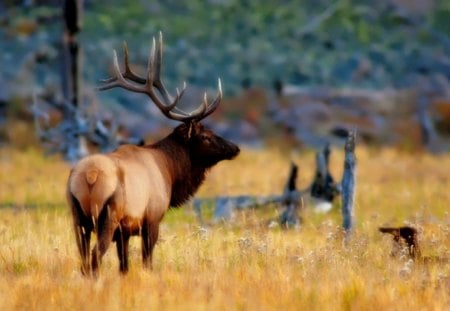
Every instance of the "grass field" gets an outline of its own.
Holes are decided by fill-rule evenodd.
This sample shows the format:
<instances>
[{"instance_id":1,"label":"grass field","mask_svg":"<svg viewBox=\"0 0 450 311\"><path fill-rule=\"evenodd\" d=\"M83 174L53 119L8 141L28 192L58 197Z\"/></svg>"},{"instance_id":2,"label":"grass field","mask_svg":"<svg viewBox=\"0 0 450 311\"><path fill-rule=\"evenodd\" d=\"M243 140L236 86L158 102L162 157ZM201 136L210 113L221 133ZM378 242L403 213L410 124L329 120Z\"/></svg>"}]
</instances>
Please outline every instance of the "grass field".
<instances>
[{"instance_id":1,"label":"grass field","mask_svg":"<svg viewBox=\"0 0 450 311\"><path fill-rule=\"evenodd\" d=\"M190 206L169 211L162 223L161 238L155 250L153 272L143 270L140 258L140 241L136 238L131 240L130 273L124 277L119 275L115 247L111 247L105 257L99 280L84 279L79 272L79 260L72 231L70 215L65 203L64 192L69 166L56 157L44 157L39 150L31 149L19 151L6 148L0 150L0 310L307 310L448 310L450 303L450 264L416 264L404 259L390 258L391 240L377 232L377 226L411 224L419 228L423 255L450 257L450 155L435 157L425 154L413 155L392 150L357 149L358 161L354 235L347 246L343 245L340 227L339 201L331 213L324 215L315 214L306 206L303 212L303 223L299 231L268 227L267 223L279 213L274 207L237 214L234 223L200 228ZM306 188L313 177L314 153L284 153L274 150L258 151L244 150L235 161L221 163L211 171L198 196L250 194L261 195L279 193L283 188L291 158L299 165L298 188ZM343 153L338 150L332 153L331 168L336 178L342 175Z\"/></svg>"}]
</instances>

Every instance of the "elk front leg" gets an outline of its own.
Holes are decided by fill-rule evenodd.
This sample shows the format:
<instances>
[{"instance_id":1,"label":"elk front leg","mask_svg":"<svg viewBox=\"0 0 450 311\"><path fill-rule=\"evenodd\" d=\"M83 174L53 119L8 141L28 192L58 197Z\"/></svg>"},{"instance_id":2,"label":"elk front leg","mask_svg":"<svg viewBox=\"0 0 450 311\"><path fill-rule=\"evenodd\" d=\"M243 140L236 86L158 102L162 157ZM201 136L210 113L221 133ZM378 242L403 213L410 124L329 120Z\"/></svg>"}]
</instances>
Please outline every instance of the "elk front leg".
<instances>
[{"instance_id":1,"label":"elk front leg","mask_svg":"<svg viewBox=\"0 0 450 311\"><path fill-rule=\"evenodd\" d=\"M128 232L123 231L121 227L119 226L115 233L115 236L117 252L119 260L119 268L120 272L124 274L128 272L128 249L130 236Z\"/></svg>"},{"instance_id":2,"label":"elk front leg","mask_svg":"<svg viewBox=\"0 0 450 311\"><path fill-rule=\"evenodd\" d=\"M152 269L152 255L154 247L158 239L159 233L159 222L144 221L142 229L142 248L143 264L145 268Z\"/></svg>"},{"instance_id":3,"label":"elk front leg","mask_svg":"<svg viewBox=\"0 0 450 311\"><path fill-rule=\"evenodd\" d=\"M116 218L116 214L113 208L106 206L99 217L97 229L97 242L92 251L92 259L91 263L93 275L96 276L98 275L98 269L101 263L102 258L106 252L113 238L115 230L118 228L118 222Z\"/></svg>"}]
</instances>

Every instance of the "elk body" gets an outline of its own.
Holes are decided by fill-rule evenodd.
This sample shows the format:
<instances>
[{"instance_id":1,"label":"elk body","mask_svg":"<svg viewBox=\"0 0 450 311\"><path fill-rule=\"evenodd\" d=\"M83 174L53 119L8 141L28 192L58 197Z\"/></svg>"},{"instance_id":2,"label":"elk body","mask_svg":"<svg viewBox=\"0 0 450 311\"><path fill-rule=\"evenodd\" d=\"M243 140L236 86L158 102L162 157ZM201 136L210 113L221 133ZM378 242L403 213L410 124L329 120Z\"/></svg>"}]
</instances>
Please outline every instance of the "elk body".
<instances>
[{"instance_id":1,"label":"elk body","mask_svg":"<svg viewBox=\"0 0 450 311\"><path fill-rule=\"evenodd\" d=\"M174 99L169 95L160 79L162 60L162 35L157 44L153 43L146 78L139 77L131 71L128 62L128 51L125 46L125 72L120 71L115 50L114 65L115 77L106 80L100 90L118 87L148 95L166 117L183 122L165 138L153 144L140 147L131 145L122 146L112 153L101 155L92 155L81 160L71 171L67 186L67 199L72 211L75 235L78 249L81 257L81 269L83 274L97 274L101 260L111 243L115 241L120 265L120 271L124 273L128 271L128 244L131 236L140 234L142 241L142 255L144 267L151 268L153 248L158 239L159 223L170 206L179 206L191 197L202 183L208 170L219 161L233 159L239 152L239 148L205 128L200 122L217 108L222 96L220 81L218 94L214 101L208 105L206 95L199 108L190 113L182 112L177 105L184 92L185 86ZM90 254L90 241L92 232L97 234L97 242Z\"/></svg>"}]
</instances>

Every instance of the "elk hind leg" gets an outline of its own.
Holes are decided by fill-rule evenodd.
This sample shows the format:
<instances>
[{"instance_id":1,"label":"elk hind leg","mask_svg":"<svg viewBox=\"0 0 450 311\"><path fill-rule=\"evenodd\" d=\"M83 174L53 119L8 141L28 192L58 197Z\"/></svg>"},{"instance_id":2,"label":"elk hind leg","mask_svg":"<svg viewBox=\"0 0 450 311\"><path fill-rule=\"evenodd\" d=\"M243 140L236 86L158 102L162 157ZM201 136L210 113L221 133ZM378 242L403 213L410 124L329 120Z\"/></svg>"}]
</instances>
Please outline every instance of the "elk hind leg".
<instances>
[{"instance_id":1,"label":"elk hind leg","mask_svg":"<svg viewBox=\"0 0 450 311\"><path fill-rule=\"evenodd\" d=\"M89 254L90 248L91 230L89 227L77 225L75 227L75 232L77 244L81 258L81 271L83 275L88 275L90 272Z\"/></svg>"},{"instance_id":2,"label":"elk hind leg","mask_svg":"<svg viewBox=\"0 0 450 311\"><path fill-rule=\"evenodd\" d=\"M93 228L92 221L87 217L86 217L82 211L78 201L75 197L71 196L70 203L72 211L74 224L74 231L78 250L80 255L81 261L81 271L83 275L89 275L90 271L89 255L91 234Z\"/></svg>"},{"instance_id":3,"label":"elk hind leg","mask_svg":"<svg viewBox=\"0 0 450 311\"><path fill-rule=\"evenodd\" d=\"M98 269L101 263L102 258L106 252L109 246L113 239L114 233L118 226L118 223L114 207L106 204L99 216L97 227L97 242L92 251L92 255L91 263L93 275L96 276L98 275Z\"/></svg>"}]
</instances>

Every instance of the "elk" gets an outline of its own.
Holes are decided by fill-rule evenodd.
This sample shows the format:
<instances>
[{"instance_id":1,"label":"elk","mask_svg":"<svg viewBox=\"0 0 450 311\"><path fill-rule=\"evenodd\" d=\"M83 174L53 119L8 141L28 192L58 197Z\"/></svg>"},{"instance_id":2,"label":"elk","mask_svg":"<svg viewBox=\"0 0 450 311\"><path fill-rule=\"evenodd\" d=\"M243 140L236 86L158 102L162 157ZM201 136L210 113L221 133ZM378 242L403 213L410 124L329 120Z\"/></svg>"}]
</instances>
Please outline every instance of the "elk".
<instances>
[{"instance_id":1,"label":"elk","mask_svg":"<svg viewBox=\"0 0 450 311\"><path fill-rule=\"evenodd\" d=\"M416 228L408 226L403 226L401 227L379 227L379 231L383 233L387 233L393 235L393 249L391 253L392 257L398 256L402 250L406 250L408 254L409 258L419 263L428 264L447 264L450 262L450 258L437 256L422 256L421 249L419 244L418 231Z\"/></svg>"},{"instance_id":2,"label":"elk","mask_svg":"<svg viewBox=\"0 0 450 311\"><path fill-rule=\"evenodd\" d=\"M417 230L415 228L408 226L404 226L402 227L380 227L379 231L383 233L388 233L392 235L394 243L394 248L391 254L394 256L398 254L400 250L406 247L408 254L411 259L416 259L421 257L421 253L419 245L418 236Z\"/></svg>"},{"instance_id":3,"label":"elk","mask_svg":"<svg viewBox=\"0 0 450 311\"><path fill-rule=\"evenodd\" d=\"M92 155L81 160L71 171L67 184L67 199L72 212L74 229L78 249L81 259L81 273L96 276L103 256L112 242L116 243L120 272L125 273L129 270L128 257L128 244L131 236L140 235L142 244L142 258L144 267L152 269L152 253L159 234L159 225L166 211L171 207L178 207L188 200L197 190L204 180L208 170L220 161L234 159L241 150L234 144L224 139L202 125L200 121L214 112L222 98L221 82L218 80L218 95L209 105L206 93L199 107L190 113L185 112L177 106L186 88L186 83L180 93L179 89L174 99L169 93L161 80L162 54L162 33L156 45L154 37L145 78L137 75L130 68L128 58L128 47L124 47L125 71L121 72L115 50L113 64L114 76L106 80L99 90L106 90L119 87L129 91L146 94L167 118L181 122L167 137L155 143L143 146L123 145L111 153ZM89 255L91 232L97 234L97 242Z\"/></svg>"}]
</instances>

